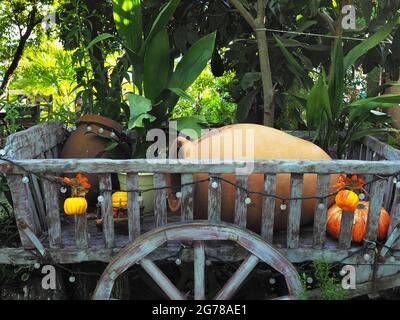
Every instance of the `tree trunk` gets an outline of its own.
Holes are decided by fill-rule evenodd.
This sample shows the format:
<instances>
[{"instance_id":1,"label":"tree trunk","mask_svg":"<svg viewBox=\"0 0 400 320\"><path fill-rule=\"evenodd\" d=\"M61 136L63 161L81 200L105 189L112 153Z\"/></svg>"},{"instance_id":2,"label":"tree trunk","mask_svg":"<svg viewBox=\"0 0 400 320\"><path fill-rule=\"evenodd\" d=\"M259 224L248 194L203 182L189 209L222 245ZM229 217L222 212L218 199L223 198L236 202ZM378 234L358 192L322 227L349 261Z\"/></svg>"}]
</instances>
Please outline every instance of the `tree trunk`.
<instances>
[{"instance_id":1,"label":"tree trunk","mask_svg":"<svg viewBox=\"0 0 400 320\"><path fill-rule=\"evenodd\" d=\"M14 73L18 66L23 54L27 41L32 33L34 27L39 23L35 21L37 10L36 8L33 8L29 15L28 19L27 28L25 32L21 37L17 48L14 54L13 60L8 68L5 73L2 82L0 86L0 98L3 98L6 94Z\"/></svg>"}]
</instances>

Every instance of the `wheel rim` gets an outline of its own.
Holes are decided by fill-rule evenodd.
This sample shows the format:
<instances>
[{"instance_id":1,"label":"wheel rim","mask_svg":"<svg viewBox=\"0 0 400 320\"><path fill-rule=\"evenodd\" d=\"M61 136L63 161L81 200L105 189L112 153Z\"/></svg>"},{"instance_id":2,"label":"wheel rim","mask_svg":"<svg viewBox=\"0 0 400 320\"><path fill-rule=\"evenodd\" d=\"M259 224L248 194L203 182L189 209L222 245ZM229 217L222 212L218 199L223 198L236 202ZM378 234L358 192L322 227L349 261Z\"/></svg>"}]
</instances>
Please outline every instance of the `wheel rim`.
<instances>
[{"instance_id":1,"label":"wheel rim","mask_svg":"<svg viewBox=\"0 0 400 320\"><path fill-rule=\"evenodd\" d=\"M185 295L178 290L153 261L145 258L151 253L168 241L194 241L194 277L195 281L194 298L200 300L205 299L204 273L205 269L205 249L204 241L232 240L248 251L249 255L219 292L214 299L223 300L230 299L242 283L259 262L263 262L269 265L284 276L290 296L297 296L303 289L299 275L291 262L276 249L264 241L260 236L231 224L223 223L211 223L207 221L197 221L172 224L147 232L119 252L115 258L111 261L103 273L94 292L93 299L98 300L105 300L110 298L114 283L118 276L135 264L140 264L170 299L179 300L186 299Z\"/></svg>"}]
</instances>

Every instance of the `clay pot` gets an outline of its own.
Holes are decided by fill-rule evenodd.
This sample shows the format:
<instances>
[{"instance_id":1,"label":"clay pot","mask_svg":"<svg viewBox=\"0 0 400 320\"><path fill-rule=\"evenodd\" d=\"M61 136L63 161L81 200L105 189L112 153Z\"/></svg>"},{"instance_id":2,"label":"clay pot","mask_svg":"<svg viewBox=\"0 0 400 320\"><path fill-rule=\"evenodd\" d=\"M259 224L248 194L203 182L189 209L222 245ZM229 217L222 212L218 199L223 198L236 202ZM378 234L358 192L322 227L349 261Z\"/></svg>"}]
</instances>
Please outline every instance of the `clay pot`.
<instances>
[{"instance_id":1,"label":"clay pot","mask_svg":"<svg viewBox=\"0 0 400 320\"><path fill-rule=\"evenodd\" d=\"M123 127L113 120L97 115L85 115L78 120L76 124L77 128L69 137L65 143L60 154L60 158L76 159L87 158L111 158L110 154L104 151L109 144L111 139L119 143L123 133ZM86 195L89 205L93 206L97 201L97 192L91 191ZM89 181L95 189L98 189L98 176L95 174L88 174ZM118 188L118 178L113 176L113 189ZM114 158L116 152L113 152ZM110 139L105 139L105 137L110 138Z\"/></svg>"},{"instance_id":2,"label":"clay pot","mask_svg":"<svg viewBox=\"0 0 400 320\"><path fill-rule=\"evenodd\" d=\"M263 126L251 124L238 124L220 128L202 136L199 140L191 142L182 137L178 137L178 145L184 159L204 159L279 160L331 160L328 154L311 142L295 137L275 129ZM222 181L222 199L221 208L222 220L228 222L234 222L235 198L236 188ZM194 185L194 214L196 219L207 219L208 193L208 182ZM247 227L256 232L260 232L262 204L262 196L251 195L252 203L248 205L247 222ZM290 174L277 174L276 194L282 197L289 198L290 194ZM302 204L301 224L304 225L313 221L316 200L304 200ZM287 219L289 204L287 210L283 211L279 208L281 203L277 200L275 208L274 230L283 230L287 228ZM315 196L317 175L313 174L304 174L303 197ZM248 189L252 191L263 192L264 180L264 174L250 174L248 181ZM253 151L254 155L249 154L244 157L246 148L246 130L252 130L254 137L253 141L254 146L249 149ZM169 207L173 211L179 211L181 202L171 191L168 196ZM180 185L180 175L168 175L168 183L172 185ZM223 174L222 178L234 183L237 181L234 174ZM207 179L208 175L203 173L197 173L193 175L195 181ZM331 192L337 180L338 175L331 175ZM204 152L202 148L208 149L208 155ZM329 200L330 205L334 199ZM218 140L221 147L217 146Z\"/></svg>"}]
</instances>

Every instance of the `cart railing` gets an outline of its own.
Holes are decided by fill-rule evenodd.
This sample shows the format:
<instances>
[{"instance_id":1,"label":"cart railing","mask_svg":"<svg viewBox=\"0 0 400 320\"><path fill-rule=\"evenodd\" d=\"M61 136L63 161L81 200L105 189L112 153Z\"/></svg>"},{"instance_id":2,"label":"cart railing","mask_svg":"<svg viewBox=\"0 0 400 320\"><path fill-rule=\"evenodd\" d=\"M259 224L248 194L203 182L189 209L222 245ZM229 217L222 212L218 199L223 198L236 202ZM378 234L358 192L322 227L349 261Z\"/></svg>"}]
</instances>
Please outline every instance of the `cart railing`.
<instances>
[{"instance_id":1,"label":"cart railing","mask_svg":"<svg viewBox=\"0 0 400 320\"><path fill-rule=\"evenodd\" d=\"M27 130L9 137L6 148L6 156L14 162L0 161L0 172L6 174L13 197L16 219L23 223L18 224L23 247L32 248L32 242L22 227L25 223L38 238L47 232L49 245L52 249L60 249L64 246L62 234L60 199L61 194L59 185L46 179L39 179L31 173L53 177L59 173L87 173L99 175L99 190L111 190L111 173L127 173L127 190L138 190L138 172L152 172L154 188L154 228L167 224L166 174L178 173L182 175L181 182L186 185L180 190L182 199L181 214L183 221L191 220L193 216L193 173L208 173L210 177L217 177L222 174L235 174L250 163L237 161L231 163L211 161L165 160L148 160L144 159L122 160L88 159L57 159L58 147L65 137L65 131L60 123L50 122ZM400 170L400 163L397 157L399 152L373 138L367 137L360 146L361 151L351 153L357 158L364 159L367 155L372 154L372 160L391 158L395 161L372 161L349 160L315 161L254 161L252 173L264 174L264 194L274 194L277 174L287 173L291 175L290 198L297 198L302 196L303 178L305 174L317 174L316 197L322 197L329 192L330 174L346 173L362 175L369 178L366 182L374 180L369 189L370 197L369 215L365 242L376 242L380 207L387 202L386 208L392 213L391 231L400 220L399 193L393 180ZM300 222L302 199L288 201L288 219L285 250L300 249ZM115 235L111 196L112 191L104 191L101 211L103 222L104 249L113 249L115 245ZM327 198L322 199L323 206L317 201L315 211L312 249L323 251L326 241L326 226ZM267 242L273 242L274 230L273 218L275 206L280 205L279 200L269 197L263 197L261 235ZM140 221L140 210L137 192L129 191L128 196L128 220L129 240L133 241L142 233ZM237 175L237 184L243 188L237 188L235 203L235 224L246 228L247 207L244 203L248 176ZM219 221L221 216L221 183L215 189L210 178L208 196L208 220ZM90 247L86 216L75 216L75 242L77 250L85 250ZM353 213L348 213L342 221L342 226L337 249L346 251L350 248ZM373 179L377 177L391 176L389 179ZM27 175L30 183L22 183ZM296 253L302 255L301 250Z\"/></svg>"}]
</instances>

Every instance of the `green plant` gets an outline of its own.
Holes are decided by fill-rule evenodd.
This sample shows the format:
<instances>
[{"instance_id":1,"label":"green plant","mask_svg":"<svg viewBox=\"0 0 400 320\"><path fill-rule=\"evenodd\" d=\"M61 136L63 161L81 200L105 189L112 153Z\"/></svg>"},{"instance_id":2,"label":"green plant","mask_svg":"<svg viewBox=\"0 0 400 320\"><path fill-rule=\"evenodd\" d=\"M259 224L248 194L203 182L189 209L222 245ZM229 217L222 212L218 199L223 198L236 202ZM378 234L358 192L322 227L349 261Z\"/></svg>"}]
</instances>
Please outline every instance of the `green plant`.
<instances>
[{"instance_id":1,"label":"green plant","mask_svg":"<svg viewBox=\"0 0 400 320\"><path fill-rule=\"evenodd\" d=\"M322 300L341 300L346 299L347 295L347 291L340 286L340 281L338 277L333 274L332 269L332 264L322 261L314 261L313 266L315 274L315 277L318 282L317 286L320 290L320 296Z\"/></svg>"},{"instance_id":2,"label":"green plant","mask_svg":"<svg viewBox=\"0 0 400 320\"><path fill-rule=\"evenodd\" d=\"M345 85L346 79L349 75L349 69L370 50L387 38L398 23L399 16L395 16L392 20L370 37L353 48L348 53L344 55L343 43L340 37L336 40L332 53L330 69L327 75L323 66L320 66L317 78L307 96L297 96L302 102L305 108L307 128L316 132L314 141L335 157L341 158L350 144L366 135L371 135L389 131L390 117L375 109L389 107L400 104L400 94L390 94L374 95L356 99L346 99L345 92ZM275 35L276 41L290 64L298 71L301 67L281 41L279 36Z\"/></svg>"}]
</instances>

